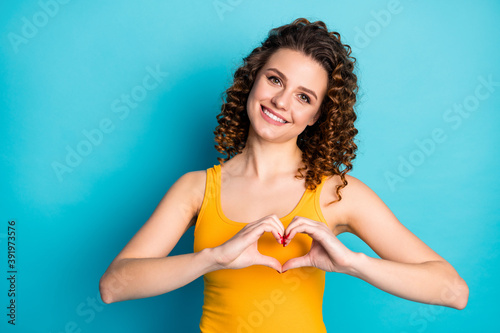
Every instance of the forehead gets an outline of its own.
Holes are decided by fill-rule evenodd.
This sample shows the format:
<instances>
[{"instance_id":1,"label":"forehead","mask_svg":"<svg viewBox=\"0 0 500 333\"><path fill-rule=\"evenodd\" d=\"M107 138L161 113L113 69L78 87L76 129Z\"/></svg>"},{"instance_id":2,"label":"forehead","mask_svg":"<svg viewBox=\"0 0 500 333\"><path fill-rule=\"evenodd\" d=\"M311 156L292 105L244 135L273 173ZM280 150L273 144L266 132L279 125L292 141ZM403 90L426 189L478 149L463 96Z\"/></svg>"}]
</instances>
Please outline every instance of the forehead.
<instances>
[{"instance_id":1,"label":"forehead","mask_svg":"<svg viewBox=\"0 0 500 333\"><path fill-rule=\"evenodd\" d=\"M320 64L312 58L298 51L287 49L280 49L272 55L262 69L267 71L269 68L273 68L277 69L285 75L289 84L306 87L315 91L320 94L325 94L328 82L328 74L321 64Z\"/></svg>"}]
</instances>

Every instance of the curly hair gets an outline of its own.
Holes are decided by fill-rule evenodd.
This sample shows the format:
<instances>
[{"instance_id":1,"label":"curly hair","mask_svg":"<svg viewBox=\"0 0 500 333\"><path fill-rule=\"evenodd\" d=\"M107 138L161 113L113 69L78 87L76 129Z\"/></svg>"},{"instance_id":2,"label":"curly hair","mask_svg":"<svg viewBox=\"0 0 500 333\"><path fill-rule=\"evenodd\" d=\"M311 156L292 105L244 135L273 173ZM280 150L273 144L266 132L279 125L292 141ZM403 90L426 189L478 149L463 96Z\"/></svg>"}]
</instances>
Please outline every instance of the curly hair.
<instances>
[{"instance_id":1,"label":"curly hair","mask_svg":"<svg viewBox=\"0 0 500 333\"><path fill-rule=\"evenodd\" d=\"M250 122L246 110L247 100L258 72L276 51L283 48L301 52L321 64L328 74L328 84L327 91L319 110L320 116L313 126L309 126L298 136L297 143L302 152L303 167L298 169L297 179L305 179L306 188L313 190L321 183L323 177L339 175L342 183L336 187L337 202L342 199L340 192L348 183L345 176L352 168L352 161L356 156L357 146L353 140L358 131L353 125L357 117L354 110L358 88L357 77L353 72L356 58L350 56L351 46L341 43L339 32L329 32L323 21L310 22L304 18L299 18L291 23L271 30L266 40L243 60L243 65L235 71L233 84L224 92L225 100L217 117L218 125L214 131L217 151L227 156L217 158L221 164L241 152L245 146L248 135Z\"/></svg>"}]
</instances>

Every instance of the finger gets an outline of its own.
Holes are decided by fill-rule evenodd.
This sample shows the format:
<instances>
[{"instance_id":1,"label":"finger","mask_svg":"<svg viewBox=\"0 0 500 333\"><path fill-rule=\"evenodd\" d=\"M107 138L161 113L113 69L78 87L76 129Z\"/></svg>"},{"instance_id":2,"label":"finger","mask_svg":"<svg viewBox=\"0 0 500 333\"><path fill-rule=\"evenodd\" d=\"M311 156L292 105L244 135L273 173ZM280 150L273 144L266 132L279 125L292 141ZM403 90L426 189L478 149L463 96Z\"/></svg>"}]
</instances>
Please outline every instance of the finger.
<instances>
[{"instance_id":1,"label":"finger","mask_svg":"<svg viewBox=\"0 0 500 333\"><path fill-rule=\"evenodd\" d=\"M277 229L277 234L280 236L276 239L279 241L281 241L281 240L284 235L285 231L285 229L281 221L278 217L278 216L274 214L267 217L266 216L266 220L267 220L275 225Z\"/></svg>"},{"instance_id":2,"label":"finger","mask_svg":"<svg viewBox=\"0 0 500 333\"><path fill-rule=\"evenodd\" d=\"M283 230L280 229L272 219L267 219L255 224L249 228L249 232L251 235L251 241L255 241L261 237L264 233L264 232L268 232L272 233L276 240L280 243L281 243L282 236Z\"/></svg>"},{"instance_id":3,"label":"finger","mask_svg":"<svg viewBox=\"0 0 500 333\"><path fill-rule=\"evenodd\" d=\"M280 243L282 238L284 234L284 227L282 223L276 215L269 215L257 221L253 222L251 228L254 229L261 231L263 226L267 226L272 226L273 228L274 229L269 229L266 227L265 228L264 230L272 233L276 240ZM263 231L259 236L262 235Z\"/></svg>"},{"instance_id":4,"label":"finger","mask_svg":"<svg viewBox=\"0 0 500 333\"><path fill-rule=\"evenodd\" d=\"M284 246L288 245L293 238L295 236L296 232L292 235L292 231L300 222L301 224L302 217L298 216L294 216L292 220L289 224L284 232L283 246Z\"/></svg>"},{"instance_id":5,"label":"finger","mask_svg":"<svg viewBox=\"0 0 500 333\"><path fill-rule=\"evenodd\" d=\"M262 265L273 268L281 273L282 271L282 266L280 262L275 258L260 254L258 254L255 259L255 264L258 265Z\"/></svg>"},{"instance_id":6,"label":"finger","mask_svg":"<svg viewBox=\"0 0 500 333\"><path fill-rule=\"evenodd\" d=\"M318 222L311 220L304 217L298 216L294 216L294 217L286 229L285 232L286 235L289 235L292 230L303 224L313 224Z\"/></svg>"},{"instance_id":7,"label":"finger","mask_svg":"<svg viewBox=\"0 0 500 333\"><path fill-rule=\"evenodd\" d=\"M305 267L312 266L310 259L310 258L307 254L303 256L290 259L283 264L283 271L284 271L295 268Z\"/></svg>"},{"instance_id":8,"label":"finger","mask_svg":"<svg viewBox=\"0 0 500 333\"><path fill-rule=\"evenodd\" d=\"M322 243L324 239L328 238L330 236L334 236L330 229L323 223L305 218L298 217L297 219L294 218L290 224L285 232L285 246L289 244L292 239L294 238L297 233L303 233L308 235L319 242Z\"/></svg>"},{"instance_id":9,"label":"finger","mask_svg":"<svg viewBox=\"0 0 500 333\"><path fill-rule=\"evenodd\" d=\"M288 226L286 231L287 233L292 229L300 225L307 224L313 226L319 226L326 227L328 228L325 223L324 223L301 216L294 216L294 217Z\"/></svg>"}]
</instances>

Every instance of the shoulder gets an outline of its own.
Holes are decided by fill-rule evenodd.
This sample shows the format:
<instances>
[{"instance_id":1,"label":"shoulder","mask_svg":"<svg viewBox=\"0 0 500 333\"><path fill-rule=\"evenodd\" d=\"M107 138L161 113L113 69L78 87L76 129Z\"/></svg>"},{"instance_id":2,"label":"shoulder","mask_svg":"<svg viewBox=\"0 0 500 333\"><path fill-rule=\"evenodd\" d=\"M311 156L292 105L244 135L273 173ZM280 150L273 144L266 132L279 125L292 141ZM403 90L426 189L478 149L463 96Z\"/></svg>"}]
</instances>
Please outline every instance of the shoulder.
<instances>
[{"instance_id":1,"label":"shoulder","mask_svg":"<svg viewBox=\"0 0 500 333\"><path fill-rule=\"evenodd\" d=\"M204 196L207 174L206 170L201 170L199 171L191 171L184 174L175 181L168 191L166 196L175 196L181 202L188 205L193 215L196 215L201 207Z\"/></svg>"},{"instance_id":2,"label":"shoulder","mask_svg":"<svg viewBox=\"0 0 500 333\"><path fill-rule=\"evenodd\" d=\"M185 187L192 187L196 188L199 187L203 187L205 186L206 178L206 174L207 174L206 170L201 170L197 171L191 171L184 174L178 179L174 185L178 184Z\"/></svg>"},{"instance_id":3,"label":"shoulder","mask_svg":"<svg viewBox=\"0 0 500 333\"><path fill-rule=\"evenodd\" d=\"M199 199L199 195L202 199L205 191L205 186L206 182L207 174L206 170L201 170L199 171L191 171L184 174L173 184L172 188L174 188L178 191L181 191L186 193L193 197L193 199Z\"/></svg>"},{"instance_id":4,"label":"shoulder","mask_svg":"<svg viewBox=\"0 0 500 333\"><path fill-rule=\"evenodd\" d=\"M345 178L347 182L347 185L341 189L340 194L342 197L341 203L343 200L344 202L352 200L356 195L369 193L371 190L367 185L357 178L353 176L346 174ZM322 194L321 194L325 201L331 202L332 201L338 200L338 196L336 194L336 188L343 183L339 175L335 175L325 179L323 185Z\"/></svg>"},{"instance_id":5,"label":"shoulder","mask_svg":"<svg viewBox=\"0 0 500 333\"><path fill-rule=\"evenodd\" d=\"M343 188L341 189L340 194L342 198L341 202L352 204L360 201L355 198L364 197L376 196L375 192L367 185L362 181L356 177L349 175L344 176L348 184ZM323 186L322 195L324 191L324 195L325 199L329 199L329 202L339 199L336 193L336 188L343 183L342 182L340 176L336 175L326 179Z\"/></svg>"},{"instance_id":6,"label":"shoulder","mask_svg":"<svg viewBox=\"0 0 500 333\"><path fill-rule=\"evenodd\" d=\"M340 176L336 175L326 179L324 183L320 198L321 206L324 215L329 224L333 228L337 228L341 230L339 233L347 231L352 231L351 228L357 214L361 213L368 210L374 206L379 206L383 203L374 191L360 179L350 175L344 176L348 184L340 190L341 200L337 202L338 198L336 193L337 187L342 184Z\"/></svg>"}]
</instances>

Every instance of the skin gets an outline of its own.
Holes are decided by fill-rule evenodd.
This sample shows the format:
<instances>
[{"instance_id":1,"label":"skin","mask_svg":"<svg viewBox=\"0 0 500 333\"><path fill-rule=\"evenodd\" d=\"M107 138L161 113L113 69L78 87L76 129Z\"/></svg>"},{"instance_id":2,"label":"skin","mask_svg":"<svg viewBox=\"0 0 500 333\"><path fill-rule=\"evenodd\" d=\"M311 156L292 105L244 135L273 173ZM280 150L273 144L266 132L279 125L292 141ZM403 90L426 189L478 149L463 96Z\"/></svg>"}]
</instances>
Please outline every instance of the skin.
<instances>
[{"instance_id":1,"label":"skin","mask_svg":"<svg viewBox=\"0 0 500 333\"><path fill-rule=\"evenodd\" d=\"M199 252L173 256L169 254L184 232L194 225L203 200L206 178L206 171L198 171L185 174L170 188L148 220L112 262L100 280L101 298L107 303L159 295L183 286L204 274L219 269L237 269L255 265L265 265L281 272L298 267L311 266L327 271L348 274L359 278L389 293L410 300L462 309L466 306L469 292L466 284L451 265L403 226L378 196L364 183L352 176L347 176L348 184L342 191L342 201L329 205L336 198L335 189L341 180L337 175L326 180L319 200L327 224L296 216L286 230L279 219L292 210L304 192L304 181L295 178L297 169L302 166L301 153L296 144L297 136L308 126L314 124L319 115L318 111L326 92L327 74L320 64L300 52L282 49L274 53L258 73L248 99L247 110L251 125L245 149L222 166L221 203L225 215L231 220L246 223L245 227L230 239L218 247L205 249ZM313 239L310 251L306 256L291 259L281 266L277 259L259 254L256 241L266 232L271 232L280 244L283 235L288 235L284 245L290 244L297 233L305 233ZM335 237L342 232L351 232L368 244L381 258L373 258L350 250ZM285 120L285 125L271 121L262 112L262 107Z\"/></svg>"}]
</instances>

